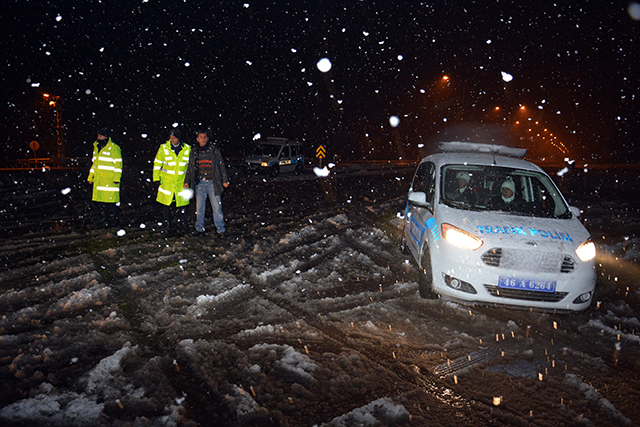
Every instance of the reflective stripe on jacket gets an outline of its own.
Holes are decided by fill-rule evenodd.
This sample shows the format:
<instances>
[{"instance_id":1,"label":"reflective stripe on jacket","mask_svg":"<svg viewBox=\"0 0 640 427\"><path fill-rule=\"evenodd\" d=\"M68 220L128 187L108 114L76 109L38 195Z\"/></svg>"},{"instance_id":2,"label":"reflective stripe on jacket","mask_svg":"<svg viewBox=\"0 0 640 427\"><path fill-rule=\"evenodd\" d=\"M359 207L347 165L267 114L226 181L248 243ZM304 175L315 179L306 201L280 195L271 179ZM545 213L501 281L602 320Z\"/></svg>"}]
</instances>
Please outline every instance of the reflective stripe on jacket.
<instances>
[{"instance_id":1,"label":"reflective stripe on jacket","mask_svg":"<svg viewBox=\"0 0 640 427\"><path fill-rule=\"evenodd\" d=\"M120 147L109 138L107 144L100 150L98 150L98 141L94 141L92 164L87 181L93 182L93 187L92 200L100 202L117 203L120 201L120 183L122 172L122 156Z\"/></svg>"},{"instance_id":2,"label":"reflective stripe on jacket","mask_svg":"<svg viewBox=\"0 0 640 427\"><path fill-rule=\"evenodd\" d=\"M189 204L189 199L183 198L184 183L190 155L191 151L191 147L187 144L182 143L182 148L178 155L176 155L169 140L159 147L154 161L153 178L154 182L160 181L157 197L158 202L167 206L171 204L175 197L177 207L184 206Z\"/></svg>"}]
</instances>

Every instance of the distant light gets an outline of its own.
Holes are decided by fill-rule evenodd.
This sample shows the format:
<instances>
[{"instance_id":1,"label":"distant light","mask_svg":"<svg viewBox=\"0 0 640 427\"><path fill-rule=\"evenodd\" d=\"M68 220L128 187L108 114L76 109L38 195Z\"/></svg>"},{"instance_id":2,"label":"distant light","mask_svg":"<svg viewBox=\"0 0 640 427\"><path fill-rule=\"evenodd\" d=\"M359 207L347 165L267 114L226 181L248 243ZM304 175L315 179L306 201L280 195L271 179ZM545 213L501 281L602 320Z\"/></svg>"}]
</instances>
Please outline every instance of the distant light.
<instances>
[{"instance_id":1,"label":"distant light","mask_svg":"<svg viewBox=\"0 0 640 427\"><path fill-rule=\"evenodd\" d=\"M62 16L61 15L57 15L55 19L56 19L57 22L60 22L62 20Z\"/></svg>"},{"instance_id":2,"label":"distant light","mask_svg":"<svg viewBox=\"0 0 640 427\"><path fill-rule=\"evenodd\" d=\"M39 87L40 85L40 83L31 83L31 87Z\"/></svg>"},{"instance_id":3,"label":"distant light","mask_svg":"<svg viewBox=\"0 0 640 427\"><path fill-rule=\"evenodd\" d=\"M178 122L174 122L172 125L173 128L175 128L179 126L179 123Z\"/></svg>"},{"instance_id":4,"label":"distant light","mask_svg":"<svg viewBox=\"0 0 640 427\"><path fill-rule=\"evenodd\" d=\"M143 223L141 223L139 227L142 229L145 229L146 227L147 226Z\"/></svg>"},{"instance_id":5,"label":"distant light","mask_svg":"<svg viewBox=\"0 0 640 427\"><path fill-rule=\"evenodd\" d=\"M327 58L323 58L317 62L317 67L321 72L325 73L331 70L332 66L332 65L331 61Z\"/></svg>"},{"instance_id":6,"label":"distant light","mask_svg":"<svg viewBox=\"0 0 640 427\"><path fill-rule=\"evenodd\" d=\"M489 38L486 42L486 44L491 44L492 42L491 38L490 40Z\"/></svg>"},{"instance_id":7,"label":"distant light","mask_svg":"<svg viewBox=\"0 0 640 427\"><path fill-rule=\"evenodd\" d=\"M444 81L448 81L449 80L449 76L445 75L442 77L443 82Z\"/></svg>"},{"instance_id":8,"label":"distant light","mask_svg":"<svg viewBox=\"0 0 640 427\"><path fill-rule=\"evenodd\" d=\"M188 67L190 66L190 63L189 62L185 62L185 66Z\"/></svg>"},{"instance_id":9,"label":"distant light","mask_svg":"<svg viewBox=\"0 0 640 427\"><path fill-rule=\"evenodd\" d=\"M501 73L503 81L507 82L511 82L513 80L513 76L510 74L503 71Z\"/></svg>"},{"instance_id":10,"label":"distant light","mask_svg":"<svg viewBox=\"0 0 640 427\"><path fill-rule=\"evenodd\" d=\"M400 119L396 116L392 116L389 118L389 122L391 126L395 128L396 127L399 125L400 121Z\"/></svg>"},{"instance_id":11,"label":"distant light","mask_svg":"<svg viewBox=\"0 0 640 427\"><path fill-rule=\"evenodd\" d=\"M262 134L258 133L254 135L253 140L255 141L261 139L261 135Z\"/></svg>"},{"instance_id":12,"label":"distant light","mask_svg":"<svg viewBox=\"0 0 640 427\"><path fill-rule=\"evenodd\" d=\"M62 190L61 191L62 194L65 195L69 194L71 191L72 190L68 187Z\"/></svg>"},{"instance_id":13,"label":"distant light","mask_svg":"<svg viewBox=\"0 0 640 427\"><path fill-rule=\"evenodd\" d=\"M147 138L149 136L145 133L144 133L140 136L143 138Z\"/></svg>"},{"instance_id":14,"label":"distant light","mask_svg":"<svg viewBox=\"0 0 640 427\"><path fill-rule=\"evenodd\" d=\"M91 94L91 90L90 89L86 89L85 94L90 95Z\"/></svg>"},{"instance_id":15,"label":"distant light","mask_svg":"<svg viewBox=\"0 0 640 427\"><path fill-rule=\"evenodd\" d=\"M403 55L398 55L397 58L400 62L401 61L403 60Z\"/></svg>"}]
</instances>

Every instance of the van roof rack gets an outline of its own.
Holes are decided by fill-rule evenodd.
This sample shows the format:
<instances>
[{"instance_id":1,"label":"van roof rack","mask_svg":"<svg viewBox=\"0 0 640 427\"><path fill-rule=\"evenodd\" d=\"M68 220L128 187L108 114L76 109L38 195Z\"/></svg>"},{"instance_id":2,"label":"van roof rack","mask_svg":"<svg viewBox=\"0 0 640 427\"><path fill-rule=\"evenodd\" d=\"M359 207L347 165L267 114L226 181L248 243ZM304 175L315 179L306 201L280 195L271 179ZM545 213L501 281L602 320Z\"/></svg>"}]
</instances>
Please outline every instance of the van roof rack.
<instances>
[{"instance_id":1,"label":"van roof rack","mask_svg":"<svg viewBox=\"0 0 640 427\"><path fill-rule=\"evenodd\" d=\"M522 158L526 156L527 153L527 149L521 148L510 147L502 145L454 141L450 141L446 142L440 142L438 146L440 150L450 152L460 152L481 153L496 154Z\"/></svg>"},{"instance_id":2,"label":"van roof rack","mask_svg":"<svg viewBox=\"0 0 640 427\"><path fill-rule=\"evenodd\" d=\"M267 137L265 141L262 143L279 143L292 145L296 145L301 144L299 141L288 139L290 138L282 137Z\"/></svg>"}]
</instances>

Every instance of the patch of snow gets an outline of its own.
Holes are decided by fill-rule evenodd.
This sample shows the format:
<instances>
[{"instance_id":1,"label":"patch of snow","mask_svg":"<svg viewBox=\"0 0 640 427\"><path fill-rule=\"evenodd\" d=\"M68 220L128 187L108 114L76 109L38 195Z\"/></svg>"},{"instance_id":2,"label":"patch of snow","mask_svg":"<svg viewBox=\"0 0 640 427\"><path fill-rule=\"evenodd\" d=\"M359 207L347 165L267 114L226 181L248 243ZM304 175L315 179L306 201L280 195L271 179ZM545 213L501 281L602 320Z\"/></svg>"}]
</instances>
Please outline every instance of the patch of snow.
<instances>
[{"instance_id":1,"label":"patch of snow","mask_svg":"<svg viewBox=\"0 0 640 427\"><path fill-rule=\"evenodd\" d=\"M327 424L322 424L322 426L331 427L344 427L359 426L364 427L386 425L405 425L410 419L410 413L403 405L397 404L387 397L376 400L364 406L339 417L335 418Z\"/></svg>"}]
</instances>

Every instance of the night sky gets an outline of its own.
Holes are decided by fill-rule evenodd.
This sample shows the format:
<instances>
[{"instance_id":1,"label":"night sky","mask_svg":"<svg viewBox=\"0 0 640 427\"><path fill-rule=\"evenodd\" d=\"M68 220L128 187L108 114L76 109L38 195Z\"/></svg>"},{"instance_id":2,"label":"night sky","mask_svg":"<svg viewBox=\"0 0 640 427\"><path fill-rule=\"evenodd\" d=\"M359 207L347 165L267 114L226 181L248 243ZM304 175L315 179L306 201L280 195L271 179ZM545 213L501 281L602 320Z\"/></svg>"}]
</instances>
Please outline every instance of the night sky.
<instances>
[{"instance_id":1,"label":"night sky","mask_svg":"<svg viewBox=\"0 0 640 427\"><path fill-rule=\"evenodd\" d=\"M207 1L203 0L71 1L3 0L0 44L2 48L0 124L8 159L32 157L29 141L40 141L39 157L56 155L55 113L41 95L50 92L59 96L66 157L88 156L98 128L109 126L126 159L152 160L158 145L167 139L166 129L178 122L190 143L200 125L210 127L226 158L242 157L250 150L255 134L303 139L309 155L321 143L343 159L379 159L416 158L446 131L479 123L506 126L538 157L568 157L593 163L640 161L639 127L640 67L640 4L623 1L322 1ZM316 67L321 58L328 58L333 66L325 74ZM397 127L390 126L391 115L401 119Z\"/></svg>"}]
</instances>

